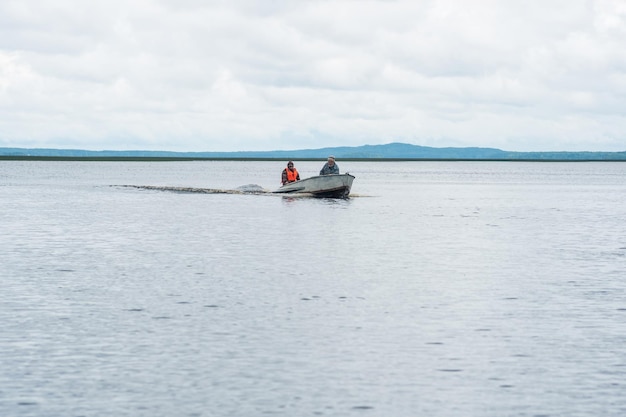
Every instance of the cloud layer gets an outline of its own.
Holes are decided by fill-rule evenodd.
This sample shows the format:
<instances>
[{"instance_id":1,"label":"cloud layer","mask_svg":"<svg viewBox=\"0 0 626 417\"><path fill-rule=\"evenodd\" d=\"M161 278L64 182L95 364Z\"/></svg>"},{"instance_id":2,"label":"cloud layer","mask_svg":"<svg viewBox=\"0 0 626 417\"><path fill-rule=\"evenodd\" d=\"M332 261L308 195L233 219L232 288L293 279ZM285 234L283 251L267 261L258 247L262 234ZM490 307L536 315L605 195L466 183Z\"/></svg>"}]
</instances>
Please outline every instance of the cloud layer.
<instances>
[{"instance_id":1,"label":"cloud layer","mask_svg":"<svg viewBox=\"0 0 626 417\"><path fill-rule=\"evenodd\" d=\"M397 141L430 146L487 146L516 151L551 150L626 150L626 3L622 0L545 0L540 2L481 0L371 1L313 0L260 2L249 0L211 1L191 0L23 1L6 0L0 3L0 146L211 151L265 150L387 143Z\"/></svg>"}]
</instances>

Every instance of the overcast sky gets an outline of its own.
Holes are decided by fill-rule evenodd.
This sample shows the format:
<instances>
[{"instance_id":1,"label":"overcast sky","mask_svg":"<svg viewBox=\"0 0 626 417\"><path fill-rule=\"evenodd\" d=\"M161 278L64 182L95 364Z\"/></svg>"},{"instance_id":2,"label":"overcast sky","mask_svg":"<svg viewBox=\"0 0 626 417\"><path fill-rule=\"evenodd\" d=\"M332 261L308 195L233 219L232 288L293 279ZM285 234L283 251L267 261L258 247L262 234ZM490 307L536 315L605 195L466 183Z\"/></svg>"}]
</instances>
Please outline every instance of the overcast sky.
<instances>
[{"instance_id":1,"label":"overcast sky","mask_svg":"<svg viewBox=\"0 0 626 417\"><path fill-rule=\"evenodd\" d=\"M275 150L403 142L433 147L462 146L494 147L511 151L569 150L626 151L626 0L391 0L369 1L295 0L88 0L1 0L0 5L0 147L34 147L202 151Z\"/></svg>"}]
</instances>

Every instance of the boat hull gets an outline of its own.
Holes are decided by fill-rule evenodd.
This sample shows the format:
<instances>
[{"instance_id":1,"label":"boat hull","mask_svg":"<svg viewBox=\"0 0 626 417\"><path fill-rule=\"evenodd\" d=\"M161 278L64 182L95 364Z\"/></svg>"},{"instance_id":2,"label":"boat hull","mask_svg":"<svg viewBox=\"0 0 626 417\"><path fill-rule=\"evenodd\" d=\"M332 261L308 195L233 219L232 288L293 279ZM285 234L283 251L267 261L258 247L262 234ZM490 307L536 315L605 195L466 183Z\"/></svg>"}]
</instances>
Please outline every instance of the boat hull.
<instances>
[{"instance_id":1,"label":"boat hull","mask_svg":"<svg viewBox=\"0 0 626 417\"><path fill-rule=\"evenodd\" d=\"M316 197L345 198L349 195L353 181L355 177L349 174L335 174L331 175L316 176L290 183L284 185L273 193L294 194L310 194Z\"/></svg>"}]
</instances>

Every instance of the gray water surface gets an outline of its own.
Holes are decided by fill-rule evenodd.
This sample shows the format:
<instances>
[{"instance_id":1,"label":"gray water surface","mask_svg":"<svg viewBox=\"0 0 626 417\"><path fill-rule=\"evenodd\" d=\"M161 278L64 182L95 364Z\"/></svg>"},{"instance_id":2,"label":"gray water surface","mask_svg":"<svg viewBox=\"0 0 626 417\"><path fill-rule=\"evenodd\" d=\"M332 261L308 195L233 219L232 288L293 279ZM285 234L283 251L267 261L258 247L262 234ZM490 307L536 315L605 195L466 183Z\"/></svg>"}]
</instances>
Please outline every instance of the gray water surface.
<instances>
[{"instance_id":1,"label":"gray water surface","mask_svg":"<svg viewBox=\"0 0 626 417\"><path fill-rule=\"evenodd\" d=\"M122 186L202 187L229 191L250 183L270 190L278 188L283 163L218 161L194 162L64 162L0 161L0 283L0 416L464 416L623 416L626 408L626 163L386 162L337 162L342 170L357 176L348 200L298 198L274 195L180 193ZM302 177L315 175L323 163L296 162Z\"/></svg>"}]
</instances>

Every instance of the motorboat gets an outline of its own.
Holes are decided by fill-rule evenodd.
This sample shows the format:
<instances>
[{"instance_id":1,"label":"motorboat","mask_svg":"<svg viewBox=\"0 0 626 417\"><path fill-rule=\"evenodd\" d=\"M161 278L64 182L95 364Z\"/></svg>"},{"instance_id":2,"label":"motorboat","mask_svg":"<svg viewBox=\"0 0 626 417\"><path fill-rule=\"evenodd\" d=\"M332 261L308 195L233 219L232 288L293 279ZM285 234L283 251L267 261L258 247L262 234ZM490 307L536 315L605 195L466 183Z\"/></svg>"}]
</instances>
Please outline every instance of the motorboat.
<instances>
[{"instance_id":1,"label":"motorboat","mask_svg":"<svg viewBox=\"0 0 626 417\"><path fill-rule=\"evenodd\" d=\"M301 180L285 184L273 192L275 193L296 194L310 194L315 197L346 198L349 194L355 177L346 172L345 174L335 174L309 177Z\"/></svg>"}]
</instances>

